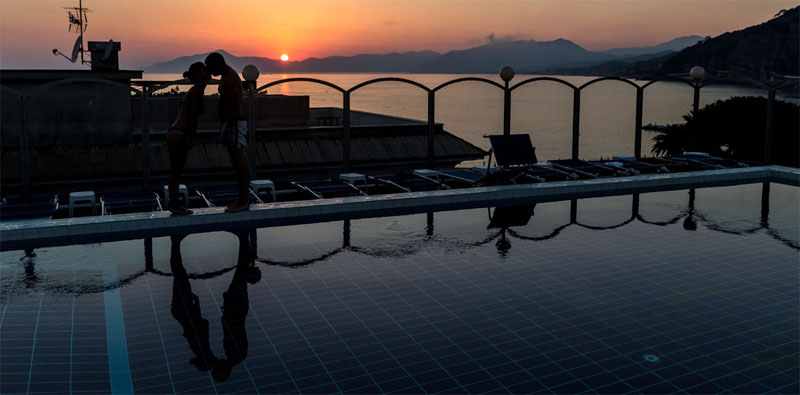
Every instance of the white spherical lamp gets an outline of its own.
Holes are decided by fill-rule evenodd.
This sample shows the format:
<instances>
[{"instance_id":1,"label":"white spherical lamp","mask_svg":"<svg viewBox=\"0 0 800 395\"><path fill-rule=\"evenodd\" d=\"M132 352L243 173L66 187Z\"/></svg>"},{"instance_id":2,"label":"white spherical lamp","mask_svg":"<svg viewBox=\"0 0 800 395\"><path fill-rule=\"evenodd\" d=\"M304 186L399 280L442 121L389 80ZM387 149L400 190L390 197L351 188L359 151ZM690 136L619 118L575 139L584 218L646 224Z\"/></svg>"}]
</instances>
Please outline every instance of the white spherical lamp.
<instances>
[{"instance_id":1,"label":"white spherical lamp","mask_svg":"<svg viewBox=\"0 0 800 395\"><path fill-rule=\"evenodd\" d=\"M703 79L705 75L705 71L703 67L699 66L696 66L692 67L689 73L691 78L696 81Z\"/></svg>"},{"instance_id":2,"label":"white spherical lamp","mask_svg":"<svg viewBox=\"0 0 800 395\"><path fill-rule=\"evenodd\" d=\"M503 81L508 82L515 76L515 72L513 68L509 66L504 66L500 71L500 76Z\"/></svg>"},{"instance_id":3,"label":"white spherical lamp","mask_svg":"<svg viewBox=\"0 0 800 395\"><path fill-rule=\"evenodd\" d=\"M257 67L253 65L247 65L243 68L242 73L242 75L246 81L256 81L260 74L260 73Z\"/></svg>"}]
</instances>

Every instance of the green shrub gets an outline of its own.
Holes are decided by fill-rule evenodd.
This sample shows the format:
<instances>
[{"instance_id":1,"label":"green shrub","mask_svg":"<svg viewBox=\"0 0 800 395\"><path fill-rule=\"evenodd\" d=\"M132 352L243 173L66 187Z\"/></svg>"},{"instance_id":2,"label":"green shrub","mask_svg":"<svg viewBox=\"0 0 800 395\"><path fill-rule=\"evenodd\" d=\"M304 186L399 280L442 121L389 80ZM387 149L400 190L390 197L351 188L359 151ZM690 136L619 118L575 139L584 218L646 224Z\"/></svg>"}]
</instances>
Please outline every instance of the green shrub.
<instances>
[{"instance_id":1,"label":"green shrub","mask_svg":"<svg viewBox=\"0 0 800 395\"><path fill-rule=\"evenodd\" d=\"M654 145L651 152L657 155L677 155L690 150L706 152L712 155L757 162L762 162L764 157L764 135L766 124L767 99L762 97L733 97L726 100L719 100L700 109L697 113L691 112L683 117L686 123L669 125L657 135L653 137ZM800 106L781 101L776 101L773 110L772 138L771 151L772 163L788 166L800 167ZM696 146L691 150L691 136L694 131Z\"/></svg>"}]
</instances>

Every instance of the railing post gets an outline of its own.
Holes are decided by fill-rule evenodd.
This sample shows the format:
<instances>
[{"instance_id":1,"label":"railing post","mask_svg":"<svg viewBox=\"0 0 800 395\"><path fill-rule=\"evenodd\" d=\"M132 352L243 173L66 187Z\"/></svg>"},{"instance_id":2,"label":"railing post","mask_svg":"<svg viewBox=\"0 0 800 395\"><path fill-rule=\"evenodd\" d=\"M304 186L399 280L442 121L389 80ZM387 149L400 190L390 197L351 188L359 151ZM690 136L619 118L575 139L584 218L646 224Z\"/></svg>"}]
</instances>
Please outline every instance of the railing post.
<instances>
[{"instance_id":1,"label":"railing post","mask_svg":"<svg viewBox=\"0 0 800 395\"><path fill-rule=\"evenodd\" d=\"M343 115L342 120L344 137L343 138L343 172L347 174L350 170L350 164L351 134L350 125L351 121L350 116L350 92L346 91L343 94Z\"/></svg>"},{"instance_id":2,"label":"railing post","mask_svg":"<svg viewBox=\"0 0 800 395\"><path fill-rule=\"evenodd\" d=\"M693 99L693 110L692 115L694 122L695 127L690 130L690 151L697 151L696 141L697 142L696 136L697 128L697 116L699 109L700 87L699 80L695 80L693 86L694 90Z\"/></svg>"},{"instance_id":3,"label":"railing post","mask_svg":"<svg viewBox=\"0 0 800 395\"><path fill-rule=\"evenodd\" d=\"M769 204L770 186L770 182L768 181L762 183L761 208L761 216L760 220L762 228L769 228Z\"/></svg>"},{"instance_id":4,"label":"railing post","mask_svg":"<svg viewBox=\"0 0 800 395\"><path fill-rule=\"evenodd\" d=\"M144 247L145 269L147 271L153 271L154 267L153 250L153 237L145 237L144 240Z\"/></svg>"},{"instance_id":5,"label":"railing post","mask_svg":"<svg viewBox=\"0 0 800 395\"><path fill-rule=\"evenodd\" d=\"M515 74L513 68L509 66L505 66L500 70L499 74L500 78L504 81L504 112L503 135L510 135L510 121L511 91L509 88L509 83L513 78Z\"/></svg>"},{"instance_id":6,"label":"railing post","mask_svg":"<svg viewBox=\"0 0 800 395\"><path fill-rule=\"evenodd\" d=\"M505 81L504 94L504 116L503 131L504 135L510 135L510 123L511 101L511 92L509 88L509 81Z\"/></svg>"},{"instance_id":7,"label":"railing post","mask_svg":"<svg viewBox=\"0 0 800 395\"><path fill-rule=\"evenodd\" d=\"M143 153L142 152L143 185L143 189L148 192L151 188L150 150L149 130L148 117L148 111L149 109L147 104L148 88L145 84L142 87L142 147Z\"/></svg>"},{"instance_id":8,"label":"railing post","mask_svg":"<svg viewBox=\"0 0 800 395\"><path fill-rule=\"evenodd\" d=\"M19 95L19 106L21 127L20 128L20 150L21 168L22 194L24 201L30 201L31 195L29 144L28 143L28 127L29 123L28 114L28 99L30 98L25 95Z\"/></svg>"},{"instance_id":9,"label":"railing post","mask_svg":"<svg viewBox=\"0 0 800 395\"><path fill-rule=\"evenodd\" d=\"M574 89L573 108L573 115L572 148L572 159L578 159L579 155L579 140L580 118L580 89Z\"/></svg>"},{"instance_id":10,"label":"railing post","mask_svg":"<svg viewBox=\"0 0 800 395\"><path fill-rule=\"evenodd\" d=\"M570 224L574 224L577 223L577 214L578 200L573 198L570 202Z\"/></svg>"},{"instance_id":11,"label":"railing post","mask_svg":"<svg viewBox=\"0 0 800 395\"><path fill-rule=\"evenodd\" d=\"M637 160L641 158L642 132L643 101L643 88L640 86L638 86L636 92L636 107L635 130L635 140L634 155Z\"/></svg>"},{"instance_id":12,"label":"railing post","mask_svg":"<svg viewBox=\"0 0 800 395\"><path fill-rule=\"evenodd\" d=\"M256 173L256 134L255 97L255 81L248 84L248 160L250 167L251 178L257 179L258 177Z\"/></svg>"},{"instance_id":13,"label":"railing post","mask_svg":"<svg viewBox=\"0 0 800 395\"><path fill-rule=\"evenodd\" d=\"M431 90L432 91L428 91L428 123L427 156L428 168L433 169L434 165L435 149L435 142L434 138L435 128L435 92Z\"/></svg>"},{"instance_id":14,"label":"railing post","mask_svg":"<svg viewBox=\"0 0 800 395\"><path fill-rule=\"evenodd\" d=\"M773 116L773 110L774 106L776 89L771 87L768 91L766 122L764 137L764 164L768 165L771 161L772 130Z\"/></svg>"},{"instance_id":15,"label":"railing post","mask_svg":"<svg viewBox=\"0 0 800 395\"><path fill-rule=\"evenodd\" d=\"M343 248L350 248L351 246L351 220L346 218L343 222Z\"/></svg>"}]
</instances>

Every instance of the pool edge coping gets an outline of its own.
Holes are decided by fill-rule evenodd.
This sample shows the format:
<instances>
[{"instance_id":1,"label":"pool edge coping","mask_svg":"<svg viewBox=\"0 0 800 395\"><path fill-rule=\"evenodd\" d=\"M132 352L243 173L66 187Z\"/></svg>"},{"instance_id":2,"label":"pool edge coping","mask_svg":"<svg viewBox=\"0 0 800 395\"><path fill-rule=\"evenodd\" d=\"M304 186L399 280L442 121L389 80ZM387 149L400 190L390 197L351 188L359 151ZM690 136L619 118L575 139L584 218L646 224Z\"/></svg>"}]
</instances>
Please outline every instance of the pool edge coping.
<instances>
[{"instance_id":1,"label":"pool edge coping","mask_svg":"<svg viewBox=\"0 0 800 395\"><path fill-rule=\"evenodd\" d=\"M522 203L530 199L539 202L630 194L764 182L771 182L800 187L800 169L778 166L753 167L678 173L667 173L544 183L414 192L372 196L365 196L260 204L252 205L251 210L238 213L225 213L223 208L199 208L190 216L173 216L167 211L115 215L0 223L0 244L69 237L89 238L99 236L109 237L116 235L123 237L131 233L144 233L156 231L175 231L202 228L209 231L251 224L270 226L318 222L321 218L362 217L401 214L416 212L450 210L496 203Z\"/></svg>"}]
</instances>

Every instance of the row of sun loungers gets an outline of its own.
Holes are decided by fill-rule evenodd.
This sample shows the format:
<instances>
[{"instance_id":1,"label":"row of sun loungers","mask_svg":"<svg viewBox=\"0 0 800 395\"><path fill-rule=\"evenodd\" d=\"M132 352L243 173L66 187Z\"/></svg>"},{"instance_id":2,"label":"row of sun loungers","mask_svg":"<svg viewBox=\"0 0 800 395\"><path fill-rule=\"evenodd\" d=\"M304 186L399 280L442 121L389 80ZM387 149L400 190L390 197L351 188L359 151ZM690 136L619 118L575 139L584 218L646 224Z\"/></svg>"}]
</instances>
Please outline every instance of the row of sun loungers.
<instances>
[{"instance_id":1,"label":"row of sun loungers","mask_svg":"<svg viewBox=\"0 0 800 395\"><path fill-rule=\"evenodd\" d=\"M36 198L27 202L20 200L3 198L0 204L0 220L5 221L11 221L31 219L44 219L51 218L58 208L58 196L56 195L46 198Z\"/></svg>"},{"instance_id":2,"label":"row of sun loungers","mask_svg":"<svg viewBox=\"0 0 800 395\"><path fill-rule=\"evenodd\" d=\"M586 161L573 159L553 160L543 163L539 163L528 135L489 136L491 147L488 166L480 166L469 169L434 170L420 169L410 173L403 173L367 176L353 173L342 174L339 179L285 182L276 184L267 180L255 180L251 185L250 200L254 205L265 201L333 198L492 185L523 184L655 173L707 170L731 167L747 167L745 163L735 160L710 156L704 153L692 152L670 157L637 159L631 156L616 156L609 160ZM127 192L103 194L99 199L101 215L164 210L166 205L156 192ZM51 218L59 208L58 196L39 198L27 202L11 199L3 199L0 203L0 220L6 221ZM204 186L195 188L196 197L207 207L227 206L238 198L238 190L236 185ZM78 199L95 211L95 196L93 192L78 192L70 195L70 217ZM267 189L266 200L260 197L263 188ZM492 156L495 157L496 166L492 166Z\"/></svg>"}]
</instances>

